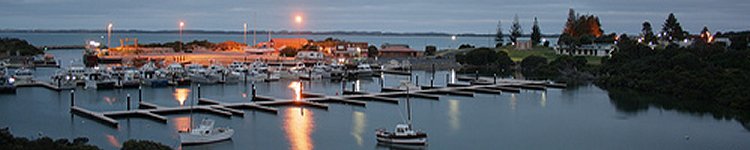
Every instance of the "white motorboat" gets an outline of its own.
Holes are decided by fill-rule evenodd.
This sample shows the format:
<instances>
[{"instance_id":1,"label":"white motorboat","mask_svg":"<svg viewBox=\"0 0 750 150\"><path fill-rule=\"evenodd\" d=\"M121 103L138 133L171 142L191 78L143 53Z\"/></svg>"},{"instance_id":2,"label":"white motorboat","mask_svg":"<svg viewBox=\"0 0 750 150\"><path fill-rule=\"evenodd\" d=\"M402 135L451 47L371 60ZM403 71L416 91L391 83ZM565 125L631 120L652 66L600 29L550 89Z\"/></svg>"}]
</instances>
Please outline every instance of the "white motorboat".
<instances>
[{"instance_id":1,"label":"white motorboat","mask_svg":"<svg viewBox=\"0 0 750 150\"><path fill-rule=\"evenodd\" d=\"M114 79L108 71L98 68L100 67L96 67L86 72L85 83L85 88L104 89L110 89L115 88L117 81L118 80Z\"/></svg>"},{"instance_id":2,"label":"white motorboat","mask_svg":"<svg viewBox=\"0 0 750 150\"><path fill-rule=\"evenodd\" d=\"M368 76L372 76L373 72L370 65L368 64L359 64L356 69L350 72L352 75L353 76L363 77Z\"/></svg>"},{"instance_id":3,"label":"white motorboat","mask_svg":"<svg viewBox=\"0 0 750 150\"><path fill-rule=\"evenodd\" d=\"M142 81L142 79L138 70L132 69L127 69L129 70L124 70L121 76L121 80L119 80L120 87L127 88L134 88L139 87Z\"/></svg>"},{"instance_id":4,"label":"white motorboat","mask_svg":"<svg viewBox=\"0 0 750 150\"><path fill-rule=\"evenodd\" d=\"M215 121L208 119L203 119L198 127L196 128L193 127L192 118L193 118L192 113L193 102L189 103L191 108L190 115L191 121L189 130L185 132L180 131L179 134L181 144L184 145L207 144L226 140L230 140L234 133L234 130L229 128L224 128L220 127L216 128L214 127ZM194 100L195 98L190 99Z\"/></svg>"},{"instance_id":5,"label":"white motorboat","mask_svg":"<svg viewBox=\"0 0 750 150\"><path fill-rule=\"evenodd\" d=\"M34 75L33 76L34 71L30 69L26 68L21 68L16 70L15 71L13 77L17 82L27 82L31 81Z\"/></svg>"},{"instance_id":6,"label":"white motorboat","mask_svg":"<svg viewBox=\"0 0 750 150\"><path fill-rule=\"evenodd\" d=\"M234 129L224 128L220 128L222 127L216 128L214 126L214 121L209 119L204 119L198 127L186 132L180 132L179 135L182 146L184 145L207 144L226 140L230 140L234 133Z\"/></svg>"},{"instance_id":7,"label":"white motorboat","mask_svg":"<svg viewBox=\"0 0 750 150\"><path fill-rule=\"evenodd\" d=\"M377 129L375 133L377 141L382 143L393 144L416 145L427 145L427 134L423 132L413 130L411 122L411 113L409 97L407 96L406 101L407 115L408 119L406 124L397 124L393 132L390 132L385 129ZM406 88L407 95L410 89L408 85L403 87L399 86L399 88Z\"/></svg>"},{"instance_id":8,"label":"white motorboat","mask_svg":"<svg viewBox=\"0 0 750 150\"><path fill-rule=\"evenodd\" d=\"M229 69L232 71L238 72L242 72L243 73L248 71L249 70L247 66L248 65L246 65L242 62L235 61L233 62L229 65Z\"/></svg>"}]
</instances>

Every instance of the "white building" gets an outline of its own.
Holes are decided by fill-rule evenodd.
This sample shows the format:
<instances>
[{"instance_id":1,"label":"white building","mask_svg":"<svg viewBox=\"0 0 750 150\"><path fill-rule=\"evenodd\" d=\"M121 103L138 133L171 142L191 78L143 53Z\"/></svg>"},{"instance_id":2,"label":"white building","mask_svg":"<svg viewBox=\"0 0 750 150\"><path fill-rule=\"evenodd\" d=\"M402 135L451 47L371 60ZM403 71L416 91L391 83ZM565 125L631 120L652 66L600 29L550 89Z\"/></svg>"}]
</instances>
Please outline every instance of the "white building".
<instances>
[{"instance_id":1,"label":"white building","mask_svg":"<svg viewBox=\"0 0 750 150\"><path fill-rule=\"evenodd\" d=\"M611 56L611 54L616 48L615 44L609 43L596 43L592 44L585 44L580 46L576 49L575 50L571 49L568 45L561 45L557 46L554 48L557 53L561 55L587 56Z\"/></svg>"}]
</instances>

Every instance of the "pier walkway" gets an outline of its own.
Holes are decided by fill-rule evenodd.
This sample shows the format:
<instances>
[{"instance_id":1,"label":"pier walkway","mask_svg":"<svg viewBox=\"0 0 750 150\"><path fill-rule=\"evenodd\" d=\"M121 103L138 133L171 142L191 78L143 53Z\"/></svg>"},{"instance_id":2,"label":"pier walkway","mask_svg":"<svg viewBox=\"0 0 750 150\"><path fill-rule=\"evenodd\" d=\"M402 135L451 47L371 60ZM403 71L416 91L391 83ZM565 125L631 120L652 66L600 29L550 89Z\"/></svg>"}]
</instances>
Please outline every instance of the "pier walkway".
<instances>
[{"instance_id":1,"label":"pier walkway","mask_svg":"<svg viewBox=\"0 0 750 150\"><path fill-rule=\"evenodd\" d=\"M171 107L164 107L139 100L137 109L130 109L130 98L128 98L128 106L127 110L118 111L98 112L91 111L74 105L74 99L71 99L71 113L89 117L95 120L114 127L118 127L118 122L115 118L134 117L138 117L150 119L162 123L166 123L168 118L163 115L191 113L192 112L212 114L224 117L244 117L244 110L249 110L277 114L278 110L273 107L284 106L309 107L315 109L328 110L328 103L334 103L365 107L367 101L374 101L395 104L399 103L399 97L412 97L429 100L439 100L442 95L473 97L475 93L490 94L500 94L505 92L518 93L523 89L530 90L545 90L548 88L565 88L566 84L552 83L541 81L536 81L509 79L503 79L480 77L477 81L475 76L468 84L463 84L449 83L443 87L422 85L420 89L411 90L407 91L403 89L388 87L381 87L381 92L375 93L370 93L359 91L344 91L343 95L336 95L334 96L316 93L301 92L299 99L282 99L258 95L254 93L250 102L229 103L207 98L198 98L197 105L193 106ZM457 78L461 80L469 79L470 77L462 76ZM200 87L197 92L200 93ZM73 97L72 91L70 96Z\"/></svg>"}]
</instances>

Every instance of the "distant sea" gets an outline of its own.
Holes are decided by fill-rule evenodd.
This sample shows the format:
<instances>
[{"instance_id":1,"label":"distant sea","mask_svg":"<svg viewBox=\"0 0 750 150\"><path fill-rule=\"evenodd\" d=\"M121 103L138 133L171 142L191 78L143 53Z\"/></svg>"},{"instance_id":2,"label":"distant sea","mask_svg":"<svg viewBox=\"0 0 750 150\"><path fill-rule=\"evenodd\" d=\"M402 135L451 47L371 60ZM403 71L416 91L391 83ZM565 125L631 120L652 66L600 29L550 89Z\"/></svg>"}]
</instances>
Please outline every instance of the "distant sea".
<instances>
[{"instance_id":1,"label":"distant sea","mask_svg":"<svg viewBox=\"0 0 750 150\"><path fill-rule=\"evenodd\" d=\"M455 48L462 44L470 44L478 47L495 46L494 37L462 36L457 36L455 40L452 40L451 36L419 35L354 35L318 34L310 35L302 34L298 35L282 34L280 35L271 35L271 38L304 38L316 40L323 40L329 37L348 41L363 42L367 42L371 45L379 46L386 43L397 44L408 44L412 49L422 50L428 45L433 45L441 49ZM106 33L15 33L5 32L0 34L0 37L7 37L24 39L36 46L80 45L89 40L95 40L106 44ZM120 46L120 39L131 38L137 38L139 44L154 43L161 43L179 40L179 35L174 33L113 33L111 40L111 46ZM243 42L243 34L203 33L187 33L183 35L183 41L202 40L207 40L213 42L221 42L230 40L238 42ZM258 34L254 37L256 42L268 41L268 34ZM247 36L247 43L253 44L253 36L250 32ZM553 46L557 39L555 38L547 38Z\"/></svg>"}]
</instances>

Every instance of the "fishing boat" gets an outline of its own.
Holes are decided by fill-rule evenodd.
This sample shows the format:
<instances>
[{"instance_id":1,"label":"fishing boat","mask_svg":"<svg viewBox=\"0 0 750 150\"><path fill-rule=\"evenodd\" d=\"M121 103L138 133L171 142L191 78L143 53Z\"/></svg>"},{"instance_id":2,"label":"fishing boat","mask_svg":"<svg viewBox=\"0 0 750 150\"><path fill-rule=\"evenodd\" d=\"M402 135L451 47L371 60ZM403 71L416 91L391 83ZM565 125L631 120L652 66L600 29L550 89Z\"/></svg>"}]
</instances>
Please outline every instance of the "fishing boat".
<instances>
[{"instance_id":1,"label":"fishing boat","mask_svg":"<svg viewBox=\"0 0 750 150\"><path fill-rule=\"evenodd\" d=\"M119 86L123 88L135 88L139 87L142 81L142 79L139 71L132 68L130 69L129 69L122 71L119 82Z\"/></svg>"},{"instance_id":2,"label":"fishing boat","mask_svg":"<svg viewBox=\"0 0 750 150\"><path fill-rule=\"evenodd\" d=\"M219 128L214 127L215 121L208 119L203 119L197 128L193 128L192 121L192 111L193 103L191 103L191 109L190 113L191 121L189 130L184 132L179 132L180 141L182 145L188 145L207 144L226 140L230 140L234 133L234 129L227 128L217 127ZM198 85L198 86L200 90L200 85Z\"/></svg>"},{"instance_id":3,"label":"fishing boat","mask_svg":"<svg viewBox=\"0 0 750 150\"><path fill-rule=\"evenodd\" d=\"M15 80L14 78L8 76L7 73L7 69L4 65L0 65L0 93L16 93L16 88L14 84Z\"/></svg>"},{"instance_id":4,"label":"fishing boat","mask_svg":"<svg viewBox=\"0 0 750 150\"><path fill-rule=\"evenodd\" d=\"M96 67L86 72L85 88L104 89L112 89L116 87L117 82L108 71L102 69L98 67Z\"/></svg>"},{"instance_id":5,"label":"fishing boat","mask_svg":"<svg viewBox=\"0 0 750 150\"><path fill-rule=\"evenodd\" d=\"M25 68L21 68L16 70L15 71L13 76L12 76L16 81L17 82L30 82L32 79L34 75L33 76L34 71L31 69Z\"/></svg>"},{"instance_id":6,"label":"fishing boat","mask_svg":"<svg viewBox=\"0 0 750 150\"><path fill-rule=\"evenodd\" d=\"M211 77L210 74L209 70L198 64L190 64L186 66L187 73L187 77L194 82L198 83L211 84L216 83L218 82L218 78Z\"/></svg>"},{"instance_id":7,"label":"fishing boat","mask_svg":"<svg viewBox=\"0 0 750 150\"><path fill-rule=\"evenodd\" d=\"M377 129L375 132L377 141L381 143L388 144L392 144L415 145L427 145L427 134L423 132L413 130L411 120L411 111L409 97L407 96L406 101L407 116L408 118L406 124L397 124L393 132L388 131L385 129ZM409 91L409 86L403 84L398 88L405 88L408 96Z\"/></svg>"},{"instance_id":8,"label":"fishing boat","mask_svg":"<svg viewBox=\"0 0 750 150\"><path fill-rule=\"evenodd\" d=\"M368 64L359 64L356 69L350 72L352 74L349 76L359 77L372 76L373 72L370 65Z\"/></svg>"},{"instance_id":9,"label":"fishing boat","mask_svg":"<svg viewBox=\"0 0 750 150\"><path fill-rule=\"evenodd\" d=\"M233 62L229 65L230 70L232 71L239 72L243 73L248 72L249 69L248 69L247 65L246 65L242 62L235 61Z\"/></svg>"},{"instance_id":10,"label":"fishing boat","mask_svg":"<svg viewBox=\"0 0 750 150\"><path fill-rule=\"evenodd\" d=\"M209 119L204 119L198 127L194 128L189 131L179 133L180 139L182 145L186 145L207 144L226 140L230 140L234 133L234 129L224 128L214 128L214 121Z\"/></svg>"}]
</instances>

